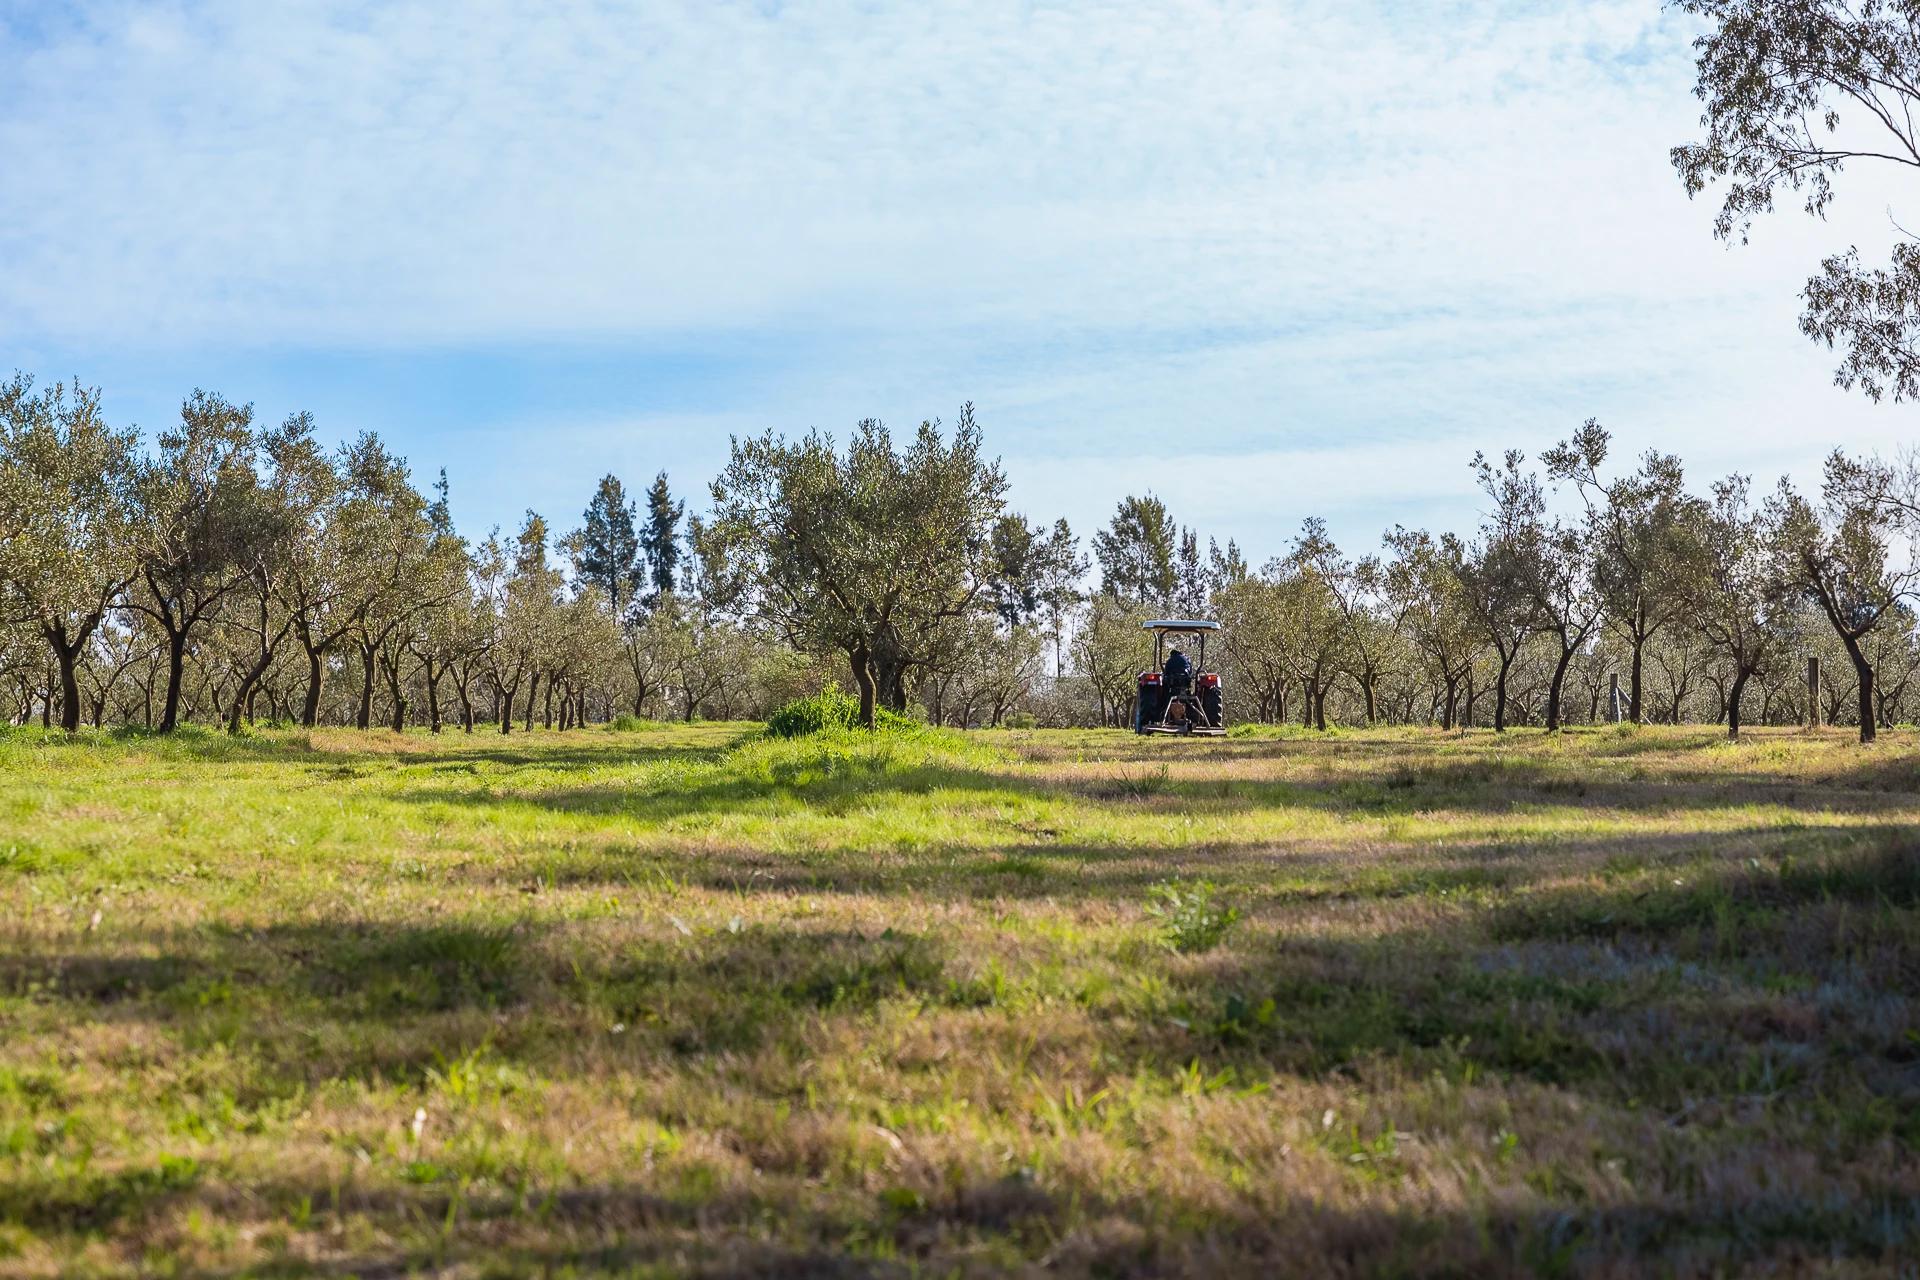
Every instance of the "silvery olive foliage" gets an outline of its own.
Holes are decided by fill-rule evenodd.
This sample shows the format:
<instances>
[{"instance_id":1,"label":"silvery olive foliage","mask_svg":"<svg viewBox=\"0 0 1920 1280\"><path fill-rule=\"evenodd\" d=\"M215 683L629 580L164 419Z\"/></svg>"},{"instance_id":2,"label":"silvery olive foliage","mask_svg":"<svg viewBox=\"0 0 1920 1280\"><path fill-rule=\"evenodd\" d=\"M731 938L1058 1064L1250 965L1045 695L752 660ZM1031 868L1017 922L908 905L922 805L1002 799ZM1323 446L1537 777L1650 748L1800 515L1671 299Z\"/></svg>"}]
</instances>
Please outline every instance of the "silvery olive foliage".
<instances>
[{"instance_id":1,"label":"silvery olive foliage","mask_svg":"<svg viewBox=\"0 0 1920 1280\"><path fill-rule=\"evenodd\" d=\"M447 473L422 487L411 464L370 432L329 445L311 415L256 422L250 406L196 389L152 441L108 422L98 391L17 376L0 388L0 715L13 722L246 729L257 722L511 733L663 718L758 718L835 683L858 692L862 722L902 715L962 726L1131 724L1136 682L1154 650L1139 624L1172 609L1221 621L1205 659L1223 687L1228 722L1293 722L1311 733L1376 722L1551 729L1606 719L1613 682L1626 684L1622 716L1651 722L1856 723L1864 737L1919 714L1920 458L1831 457L1817 496L1729 476L1696 493L1677 457L1656 452L1619 464L1607 430L1590 420L1533 463L1517 450L1474 457L1467 476L1484 498L1482 520L1463 533L1392 528L1376 550L1342 548L1317 516L1256 567L1236 543L1207 539L1153 497L1124 497L1087 557L1070 527L1006 509L1006 477L969 405L950 428L929 420L904 437L868 420L842 444L823 432L736 440L705 511L691 511L657 475L641 507L611 475L587 495L580 527L564 531L535 511L472 542L458 532Z\"/></svg>"}]
</instances>

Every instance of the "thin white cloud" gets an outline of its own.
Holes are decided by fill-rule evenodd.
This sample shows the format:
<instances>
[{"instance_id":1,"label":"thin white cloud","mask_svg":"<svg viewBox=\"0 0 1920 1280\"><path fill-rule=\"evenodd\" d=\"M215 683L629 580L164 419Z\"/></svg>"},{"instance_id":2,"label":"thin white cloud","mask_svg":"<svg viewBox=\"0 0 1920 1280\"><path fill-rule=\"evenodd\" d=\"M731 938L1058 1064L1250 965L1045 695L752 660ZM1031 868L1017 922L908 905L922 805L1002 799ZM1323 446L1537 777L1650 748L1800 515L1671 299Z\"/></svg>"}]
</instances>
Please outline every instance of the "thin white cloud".
<instances>
[{"instance_id":1,"label":"thin white cloud","mask_svg":"<svg viewBox=\"0 0 1920 1280\"><path fill-rule=\"evenodd\" d=\"M1885 439L1899 420L1830 391L1826 359L1793 333L1794 292L1824 251L1883 242L1897 189L1869 170L1852 174L1830 225L1782 213L1746 251L1718 251L1666 165L1666 148L1696 130L1685 20L1649 0L1462 0L1444 5L1261 3L740 3L344 4L82 0L65 8L0 3L0 350L178 350L188 386L195 351L349 346L383 350L540 341L770 345L807 334L810 357L743 405L735 397L670 423L688 467L725 451L718 423L837 427L871 412L907 422L975 398L1009 458L1087 478L1090 460L1177 437L1253 476L1337 504L1342 475L1380 479L1410 456L1408 506L1455 514L1471 505L1458 445L1540 447L1591 412L1636 438L1715 458L1729 439L1802 468L1833 439ZM1300 514L1223 485L1193 493L1190 518L1255 533ZM564 510L598 473L583 444L577 477L550 455L510 480L556 487L527 500ZM566 424L482 419L475 425L559 432Z\"/></svg>"},{"instance_id":2,"label":"thin white cloud","mask_svg":"<svg viewBox=\"0 0 1920 1280\"><path fill-rule=\"evenodd\" d=\"M1682 35L1650 5L1608 0L1557 14L1482 2L1413 17L1404 6L1084 5L492 5L84 5L72 30L11 39L0 138L10 162L0 212L23 256L0 284L0 331L396 342L745 326L778 318L955 319L1103 325L1177 312L1185 323L1258 323L1287 305L1429 301L1468 289L1536 289L1547 271L1559 298L1614 279L1628 248L1611 232L1652 197L1687 222L1659 148L1685 120L1623 56L1658 33L1671 51Z\"/></svg>"}]
</instances>

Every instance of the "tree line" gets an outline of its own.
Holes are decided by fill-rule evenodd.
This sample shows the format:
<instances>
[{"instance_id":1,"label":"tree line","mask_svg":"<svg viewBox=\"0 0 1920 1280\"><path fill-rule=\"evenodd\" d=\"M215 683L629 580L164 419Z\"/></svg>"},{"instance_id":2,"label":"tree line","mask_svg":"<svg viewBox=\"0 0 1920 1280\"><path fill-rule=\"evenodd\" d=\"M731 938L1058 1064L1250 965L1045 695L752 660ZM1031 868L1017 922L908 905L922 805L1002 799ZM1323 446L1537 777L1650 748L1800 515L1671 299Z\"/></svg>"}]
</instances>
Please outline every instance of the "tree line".
<instances>
[{"instance_id":1,"label":"tree line","mask_svg":"<svg viewBox=\"0 0 1920 1280\"><path fill-rule=\"evenodd\" d=\"M327 449L307 415L257 424L250 408L197 390L152 445L105 421L97 391L15 377L0 389L0 715L63 725L289 722L403 726L577 724L614 715L752 715L834 677L852 680L869 721L879 705L953 723L1123 723L1142 649L1136 623L1151 612L1215 612L1226 625L1219 660L1242 718L1547 726L1600 718L1620 677L1628 719L1855 722L1862 737L1915 716L1914 544L1920 497L1914 461L1831 456L1817 495L1731 476L1692 493L1678 459L1658 453L1612 468L1608 433L1591 422L1529 466L1518 452L1473 461L1489 515L1467 533L1390 529L1377 549L1346 555L1316 519L1260 567L1175 520L1153 495L1126 497L1085 557L1072 530L1006 511L1000 466L985 457L970 408L948 434L929 423L898 444L879 422L860 423L843 449L824 434L736 440L705 519L688 513L660 475L638 503L609 475L572 531L556 536L539 514L473 545L455 532L444 475L423 494L405 463L371 433ZM1702 134L1669 157L1690 196L1723 187L1715 235L1741 239L1782 193L1823 214L1848 163L1920 168L1920 18L1914 5L1833 0L1671 0L1703 24L1694 46ZM1849 250L1826 258L1803 289L1802 332L1842 354L1835 382L1899 401L1920 393L1920 250L1903 231L1884 268ZM1549 510L1552 491L1576 498L1571 517Z\"/></svg>"},{"instance_id":2,"label":"tree line","mask_svg":"<svg viewBox=\"0 0 1920 1280\"><path fill-rule=\"evenodd\" d=\"M1263 564L1177 520L1156 496L1126 496L1084 555L1073 529L1007 509L1005 477L968 405L950 429L932 420L900 440L879 421L860 422L843 445L827 433L735 439L704 514L689 512L662 472L637 500L611 474L600 481L575 529L557 535L531 510L514 533L471 542L455 531L445 472L423 492L407 464L371 432L329 449L308 414L260 424L249 407L197 390L151 444L105 420L98 391L16 375L0 388L0 698L10 721L175 728L184 722L421 727L568 728L618 716L754 717L836 679L852 683L869 723L879 707L952 724L1124 724L1147 648L1138 624L1150 615L1211 615L1225 624L1210 659L1226 678L1234 720L1558 727L1610 717L1641 720L1856 724L1863 739L1917 714L1920 465L1833 453L1817 495L1732 475L1694 492L1677 457L1655 451L1616 466L1609 432L1591 420L1530 464L1518 450L1470 462L1486 513L1468 532L1388 529L1378 547L1349 555L1316 518ZM1817 683L1804 679L1808 656L1823 658Z\"/></svg>"}]
</instances>

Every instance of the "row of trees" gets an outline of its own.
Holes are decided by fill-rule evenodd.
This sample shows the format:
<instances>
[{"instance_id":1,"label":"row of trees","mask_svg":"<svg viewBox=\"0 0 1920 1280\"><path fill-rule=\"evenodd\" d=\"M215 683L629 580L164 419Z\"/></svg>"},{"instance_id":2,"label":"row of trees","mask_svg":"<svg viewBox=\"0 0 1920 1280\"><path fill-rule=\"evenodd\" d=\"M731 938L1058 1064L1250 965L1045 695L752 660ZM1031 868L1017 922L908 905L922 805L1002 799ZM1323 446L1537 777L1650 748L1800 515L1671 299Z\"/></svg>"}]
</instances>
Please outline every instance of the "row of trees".
<instances>
[{"instance_id":1,"label":"row of trees","mask_svg":"<svg viewBox=\"0 0 1920 1280\"><path fill-rule=\"evenodd\" d=\"M1720 718L1737 734L1754 687L1759 719L1853 719L1863 735L1910 716L1919 662L1911 600L1920 576L1907 552L1920 528L1920 469L1834 454L1817 501L1784 482L1760 495L1739 475L1692 493L1678 458L1649 452L1631 469L1611 468L1609 434L1591 421L1530 466L1518 451L1472 462L1487 514L1467 535L1393 528L1378 551L1351 558L1310 518L1285 552L1254 569L1236 544L1203 540L1150 495L1125 498L1086 556L1067 522L1037 523L1005 508L1005 478L968 406L950 430L930 421L899 442L880 422L861 422L843 448L826 434L736 440L705 517L688 514L661 474L637 503L614 476L601 480L578 529L557 537L530 511L516 533L471 544L455 531L444 474L423 494L403 461L370 433L329 450L306 415L258 425L249 408L197 390L151 447L105 420L97 392L17 377L0 389L0 671L15 720L145 724L166 732L186 720L412 725L575 725L616 715L754 715L834 678L850 679L869 719L880 706L957 724L1124 722L1145 648L1137 624L1150 614L1216 614L1226 625L1216 657L1240 718L1545 725L1600 717L1604 687L1621 674L1630 719ZM1827 651L1830 690L1796 686L1803 658Z\"/></svg>"},{"instance_id":2,"label":"row of trees","mask_svg":"<svg viewBox=\"0 0 1920 1280\"><path fill-rule=\"evenodd\" d=\"M1516 452L1472 463L1489 512L1471 536L1394 528L1377 554L1346 558L1318 520L1307 520L1289 551L1253 571L1236 544L1202 540L1151 496L1126 498L1092 541L1100 588L1078 593L1087 565L1063 521L1046 530L1002 509L1003 481L967 410L948 443L931 423L899 452L879 424L863 423L844 457L820 434L792 443L769 435L740 445L715 490L717 530L736 573L727 604L771 624L797 650L844 654L867 711L877 704L970 723L1020 710L1053 722L1124 721L1143 653L1138 623L1153 614L1213 612L1225 623L1223 659L1242 715L1285 719L1290 701L1306 724L1326 727L1331 700L1336 718L1493 724L1597 719L1614 674L1625 675L1625 718L1719 718L1737 735L1751 685L1761 720L1853 719L1864 738L1910 714L1920 651L1909 601L1920 579L1906 554L1920 516L1915 470L1834 454L1817 501L1784 482L1761 496L1739 475L1692 494L1677 457L1649 452L1632 470L1609 471L1609 433L1592 421L1542 456L1543 474ZM1826 655L1826 679L1816 690L1797 683L1804 657Z\"/></svg>"},{"instance_id":3,"label":"row of trees","mask_svg":"<svg viewBox=\"0 0 1920 1280\"><path fill-rule=\"evenodd\" d=\"M235 730L252 717L359 725L497 721L570 725L613 713L622 697L636 710L661 707L671 692L684 714L742 712L794 686L793 661L717 615L689 536L663 474L648 492L644 524L614 478L602 482L581 529L555 539L532 511L516 534L471 545L453 529L445 476L423 495L405 463L370 433L334 450L321 445L306 414L273 426L254 423L251 409L197 390L183 405L179 422L145 450L137 434L107 424L96 392L63 384L39 391L20 374L0 388L0 674L15 720L142 723L167 732L186 719L221 721Z\"/></svg>"},{"instance_id":4,"label":"row of trees","mask_svg":"<svg viewBox=\"0 0 1920 1280\"><path fill-rule=\"evenodd\" d=\"M1318 520L1307 520L1289 551L1250 573L1234 546L1210 549L1203 594L1224 627L1225 658L1245 710L1263 719L1284 719L1291 701L1304 724L1326 727L1330 697L1349 719L1472 723L1482 711L1496 730L1520 719L1555 727L1599 718L1616 676L1624 682L1621 715L1632 720L1714 718L1738 735L1750 685L1762 690L1757 714L1764 721L1854 721L1865 738L1915 712L1913 674L1920 661L1912 601L1920 576L1909 554L1920 525L1915 468L1832 455L1818 502L1784 482L1757 496L1747 476L1728 476L1701 495L1688 491L1679 459L1653 451L1629 471L1609 472L1610 435L1592 421L1543 455L1544 475L1516 451L1472 461L1488 512L1470 536L1394 528L1378 553L1346 558ZM1175 563L1174 539L1165 536L1118 556L1101 555L1111 624L1083 636L1118 633L1132 614L1182 606L1171 592L1139 592L1133 563ZM1824 657L1822 688L1808 692L1799 682L1806 657ZM1112 530L1147 527L1123 505ZM1556 490L1572 499L1557 513L1549 499ZM1116 673L1108 698L1123 697L1122 676Z\"/></svg>"}]
</instances>

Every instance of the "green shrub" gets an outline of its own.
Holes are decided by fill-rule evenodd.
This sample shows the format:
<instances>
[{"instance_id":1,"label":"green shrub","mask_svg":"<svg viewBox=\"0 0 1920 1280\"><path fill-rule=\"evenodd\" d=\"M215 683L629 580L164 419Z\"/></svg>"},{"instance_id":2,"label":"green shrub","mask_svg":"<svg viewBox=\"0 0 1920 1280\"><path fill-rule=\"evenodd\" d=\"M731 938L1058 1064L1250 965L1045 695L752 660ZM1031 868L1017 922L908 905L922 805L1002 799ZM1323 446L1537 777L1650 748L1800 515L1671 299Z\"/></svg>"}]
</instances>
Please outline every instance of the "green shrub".
<instances>
[{"instance_id":1,"label":"green shrub","mask_svg":"<svg viewBox=\"0 0 1920 1280\"><path fill-rule=\"evenodd\" d=\"M834 682L829 682L817 695L790 702L777 710L767 720L768 731L776 737L797 737L852 730L860 725L860 703L856 696L843 690ZM876 727L879 731L919 728L918 722L883 708L876 708Z\"/></svg>"},{"instance_id":2,"label":"green shrub","mask_svg":"<svg viewBox=\"0 0 1920 1280\"><path fill-rule=\"evenodd\" d=\"M654 726L656 722L640 718L631 714L624 713L615 717L610 723L609 728L616 732L633 732Z\"/></svg>"},{"instance_id":3,"label":"green shrub","mask_svg":"<svg viewBox=\"0 0 1920 1280\"><path fill-rule=\"evenodd\" d=\"M1172 950L1186 954L1204 952L1218 945L1240 920L1238 908L1215 903L1216 888L1209 880L1185 884L1169 881L1154 886L1146 911L1160 922L1163 941Z\"/></svg>"}]
</instances>

